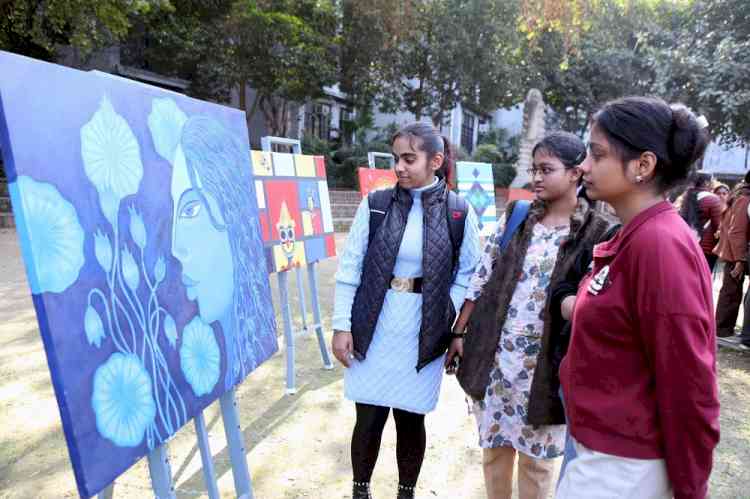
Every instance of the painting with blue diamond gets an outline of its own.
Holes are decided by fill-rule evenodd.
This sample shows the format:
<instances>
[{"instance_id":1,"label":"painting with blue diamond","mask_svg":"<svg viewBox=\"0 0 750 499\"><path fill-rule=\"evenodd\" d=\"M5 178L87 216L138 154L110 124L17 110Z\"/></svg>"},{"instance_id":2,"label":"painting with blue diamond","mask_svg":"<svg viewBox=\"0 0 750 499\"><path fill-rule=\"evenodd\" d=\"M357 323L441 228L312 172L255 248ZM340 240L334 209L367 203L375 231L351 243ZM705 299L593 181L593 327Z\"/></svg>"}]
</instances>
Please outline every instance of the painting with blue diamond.
<instances>
[{"instance_id":1,"label":"painting with blue diamond","mask_svg":"<svg viewBox=\"0 0 750 499\"><path fill-rule=\"evenodd\" d=\"M488 237L494 233L497 217L495 201L495 194L492 165L487 163L467 162L458 161L456 165L456 174L458 191L469 203L473 207L477 217L481 236Z\"/></svg>"},{"instance_id":2,"label":"painting with blue diamond","mask_svg":"<svg viewBox=\"0 0 750 499\"><path fill-rule=\"evenodd\" d=\"M244 113L143 84L95 72L82 72L0 51L0 138L21 248L74 473L82 497L95 495L145 454L161 444L209 404L237 384L277 350L276 329L254 189L250 174L249 146Z\"/></svg>"}]
</instances>

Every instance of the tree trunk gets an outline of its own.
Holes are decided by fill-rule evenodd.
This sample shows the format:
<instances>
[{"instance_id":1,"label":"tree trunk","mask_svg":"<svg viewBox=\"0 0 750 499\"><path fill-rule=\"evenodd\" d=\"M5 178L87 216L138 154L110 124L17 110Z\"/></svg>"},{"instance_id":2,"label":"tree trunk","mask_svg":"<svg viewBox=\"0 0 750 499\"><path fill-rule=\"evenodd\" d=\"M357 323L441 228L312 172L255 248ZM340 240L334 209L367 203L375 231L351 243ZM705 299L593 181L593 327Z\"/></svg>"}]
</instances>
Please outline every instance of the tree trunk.
<instances>
[{"instance_id":1,"label":"tree trunk","mask_svg":"<svg viewBox=\"0 0 750 499\"><path fill-rule=\"evenodd\" d=\"M251 114L248 114L247 111L246 80L242 79L239 83L239 106L241 110L245 111L245 115L246 125L248 129L248 135L250 132L250 128Z\"/></svg>"}]
</instances>

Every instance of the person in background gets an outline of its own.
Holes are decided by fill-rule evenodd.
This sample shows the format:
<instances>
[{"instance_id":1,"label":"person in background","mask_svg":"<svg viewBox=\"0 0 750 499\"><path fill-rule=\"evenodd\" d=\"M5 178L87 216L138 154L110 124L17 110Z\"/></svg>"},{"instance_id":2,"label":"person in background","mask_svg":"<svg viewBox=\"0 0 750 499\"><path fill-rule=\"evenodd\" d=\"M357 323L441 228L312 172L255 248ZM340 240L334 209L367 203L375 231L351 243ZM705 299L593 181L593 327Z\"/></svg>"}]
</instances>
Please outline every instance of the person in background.
<instances>
[{"instance_id":1,"label":"person in background","mask_svg":"<svg viewBox=\"0 0 750 499\"><path fill-rule=\"evenodd\" d=\"M666 199L666 192L687 178L693 164L701 157L709 140L704 118L697 118L684 105L668 104L659 98L628 97L607 103L593 116L588 155L581 168L588 197L611 203L624 226L614 238L593 248L593 269L582 282L574 304L572 335L560 372L570 434L576 451L557 487L556 499L705 499L713 460L713 451L719 440L719 406L716 373L716 342L713 315L711 277L706 259L690 228Z\"/></svg>"},{"instance_id":2,"label":"person in background","mask_svg":"<svg viewBox=\"0 0 750 499\"><path fill-rule=\"evenodd\" d=\"M718 196L722 204L722 212L723 214L727 207L727 202L729 198L730 194L730 188L725 184L720 182L716 183L712 190L713 193Z\"/></svg>"},{"instance_id":3,"label":"person in background","mask_svg":"<svg viewBox=\"0 0 750 499\"><path fill-rule=\"evenodd\" d=\"M719 231L721 221L722 205L720 198L711 191L712 175L702 172L696 172L692 185L685 193L679 212L682 217L695 233L711 271L713 270L718 257L712 253L717 241L715 234Z\"/></svg>"},{"instance_id":4,"label":"person in background","mask_svg":"<svg viewBox=\"0 0 750 499\"><path fill-rule=\"evenodd\" d=\"M716 308L716 320L717 336L724 338L734 336L740 306L742 302L743 285L746 272L748 233L750 229L749 217L750 201L750 172L748 172L741 183L737 185L727 203L727 208L722 218L719 240L714 252L724 263L724 272L722 284Z\"/></svg>"}]
</instances>

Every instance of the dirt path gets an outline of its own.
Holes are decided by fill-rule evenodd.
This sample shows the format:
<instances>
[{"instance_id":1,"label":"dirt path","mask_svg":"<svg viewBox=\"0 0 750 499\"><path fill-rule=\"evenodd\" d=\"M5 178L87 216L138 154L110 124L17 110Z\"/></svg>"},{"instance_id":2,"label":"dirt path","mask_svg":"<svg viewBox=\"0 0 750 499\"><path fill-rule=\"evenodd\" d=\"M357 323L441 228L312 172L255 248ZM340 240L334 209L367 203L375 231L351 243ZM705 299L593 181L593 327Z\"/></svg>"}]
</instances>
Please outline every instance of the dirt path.
<instances>
[{"instance_id":1,"label":"dirt path","mask_svg":"<svg viewBox=\"0 0 750 499\"><path fill-rule=\"evenodd\" d=\"M324 371L314 336L299 336L297 344L297 395L284 396L284 349L262 366L238 390L239 405L256 499L347 498L350 490L349 438L354 418L353 405L343 399L342 369ZM0 230L0 499L76 497L76 490L35 317L14 232ZM453 379L445 378L438 409L427 417L428 451L418 490L419 498L480 499L484 497L476 430L462 393ZM750 498L750 490L746 485L750 478L750 354L721 351L720 360L722 411L722 437L711 482L711 492L714 499ZM187 424L168 445L178 497L206 497L193 428ZM222 497L233 497L233 482L221 420L215 403L205 414ZM395 459L395 431L391 420L386 428L381 454L373 481L374 494L377 499L394 497L397 478ZM143 460L117 480L115 495L118 499L151 497L147 467ZM334 260L320 264L321 300L327 330L329 325L335 264Z\"/></svg>"}]
</instances>

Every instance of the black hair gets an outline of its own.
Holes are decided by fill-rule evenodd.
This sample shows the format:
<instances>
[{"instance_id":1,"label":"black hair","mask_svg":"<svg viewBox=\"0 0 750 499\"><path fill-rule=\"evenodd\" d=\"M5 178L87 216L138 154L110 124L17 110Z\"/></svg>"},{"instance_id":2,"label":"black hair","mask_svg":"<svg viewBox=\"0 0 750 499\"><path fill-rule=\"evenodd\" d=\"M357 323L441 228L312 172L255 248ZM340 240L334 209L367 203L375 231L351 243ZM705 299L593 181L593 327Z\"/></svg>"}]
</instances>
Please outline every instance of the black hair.
<instances>
[{"instance_id":1,"label":"black hair","mask_svg":"<svg viewBox=\"0 0 750 499\"><path fill-rule=\"evenodd\" d=\"M393 143L398 137L408 137L411 147L415 150L420 150L427 153L428 160L432 159L437 153L443 154L444 159L441 167L437 170L436 175L445 181L449 188L453 188L452 178L455 162L455 152L454 148L448 139L444 136L431 124L420 122L414 122L404 126L393 135L391 142ZM419 143L415 144L414 139L420 139Z\"/></svg>"},{"instance_id":2,"label":"black hair","mask_svg":"<svg viewBox=\"0 0 750 499\"><path fill-rule=\"evenodd\" d=\"M547 135L535 145L532 151L532 157L538 152L547 154L560 160L566 169L571 169L581 164L584 160L586 156L586 147L582 140L577 136L571 133L562 131L556 131Z\"/></svg>"},{"instance_id":3,"label":"black hair","mask_svg":"<svg viewBox=\"0 0 750 499\"><path fill-rule=\"evenodd\" d=\"M695 115L683 104L668 105L663 99L652 97L627 97L612 101L604 105L593 117L593 124L603 132L622 161L627 162L637 158L644 152L649 151L656 155L657 159L655 178L659 191L663 193L688 178L692 166L703 154L709 141L707 129L700 125Z\"/></svg>"},{"instance_id":4,"label":"black hair","mask_svg":"<svg viewBox=\"0 0 750 499\"><path fill-rule=\"evenodd\" d=\"M692 186L684 195L682 206L680 208L680 214L689 226L695 229L702 236L703 228L700 222L700 213L698 195L701 188L710 186L712 179L712 175L705 172L695 172L692 181Z\"/></svg>"}]
</instances>

